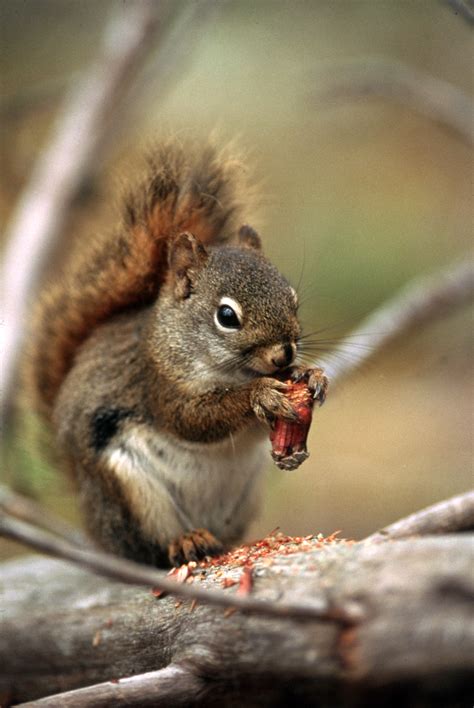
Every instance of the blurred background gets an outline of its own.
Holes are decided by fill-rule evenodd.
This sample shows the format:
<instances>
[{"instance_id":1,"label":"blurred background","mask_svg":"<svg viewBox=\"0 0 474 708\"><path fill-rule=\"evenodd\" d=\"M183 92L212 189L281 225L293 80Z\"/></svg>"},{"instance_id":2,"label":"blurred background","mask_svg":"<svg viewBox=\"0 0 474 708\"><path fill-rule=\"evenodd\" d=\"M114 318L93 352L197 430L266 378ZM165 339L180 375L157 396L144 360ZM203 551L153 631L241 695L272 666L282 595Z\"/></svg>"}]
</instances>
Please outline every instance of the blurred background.
<instances>
[{"instance_id":1,"label":"blurred background","mask_svg":"<svg viewBox=\"0 0 474 708\"><path fill-rule=\"evenodd\" d=\"M189 133L204 138L217 129L224 142L233 138L250 153L256 180L262 186L261 231L269 257L303 293L302 317L307 330L327 328L322 338L338 340L413 277L433 273L464 256L472 247L472 144L451 93L473 100L472 29L452 3L430 0L231 0L224 2L171 2L161 35L133 92L127 99L134 110L111 135L71 211L53 266L57 266L73 240L116 219L117 190L148 143L162 135ZM248 537L261 536L276 527L289 534L330 533L340 528L342 537L360 538L408 513L472 487L472 310L463 309L372 359L329 395L325 407L315 413L309 441L310 459L296 472L281 472L269 462L265 506ZM1 3L2 167L0 178L0 219L7 225L37 158L49 143L66 90L73 88L94 62L111 15L129 3L85 0L5 0ZM19 428L4 441L4 482L42 503L54 514L81 524L73 490L37 446L39 424L25 407ZM14 543L0 543L1 558L25 551Z\"/></svg>"}]
</instances>

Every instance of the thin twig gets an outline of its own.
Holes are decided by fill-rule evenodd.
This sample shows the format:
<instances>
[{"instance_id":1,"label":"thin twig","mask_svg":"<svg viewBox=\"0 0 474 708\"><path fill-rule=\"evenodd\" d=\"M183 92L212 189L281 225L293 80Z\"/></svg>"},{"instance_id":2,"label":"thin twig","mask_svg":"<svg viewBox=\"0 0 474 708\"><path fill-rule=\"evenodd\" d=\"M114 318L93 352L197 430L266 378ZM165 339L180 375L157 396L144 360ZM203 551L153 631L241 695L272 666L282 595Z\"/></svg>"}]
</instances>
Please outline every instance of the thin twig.
<instances>
[{"instance_id":1,"label":"thin twig","mask_svg":"<svg viewBox=\"0 0 474 708\"><path fill-rule=\"evenodd\" d=\"M372 96L381 97L407 105L415 111L453 130L471 145L474 143L474 125L473 120L474 100L460 88L448 82L401 63L374 58L368 58L363 61L331 66L331 70L319 81L316 96L318 101L343 101L368 98Z\"/></svg>"},{"instance_id":2,"label":"thin twig","mask_svg":"<svg viewBox=\"0 0 474 708\"><path fill-rule=\"evenodd\" d=\"M338 357L337 352L324 360L319 359L317 365L324 368L332 384L349 375L374 354L389 344L416 329L422 328L446 315L473 301L474 295L474 267L471 261L463 261L432 276L422 278L410 283L390 300L375 311L364 320L361 325L351 332L344 344L344 358ZM364 349L359 346L360 340L364 342Z\"/></svg>"},{"instance_id":3,"label":"thin twig","mask_svg":"<svg viewBox=\"0 0 474 708\"><path fill-rule=\"evenodd\" d=\"M474 490L451 498L435 504L400 520L367 537L363 542L377 543L414 536L453 533L474 530Z\"/></svg>"},{"instance_id":4,"label":"thin twig","mask_svg":"<svg viewBox=\"0 0 474 708\"><path fill-rule=\"evenodd\" d=\"M86 568L98 574L127 584L158 588L164 592L187 599L225 608L231 608L248 613L256 613L263 616L286 617L293 619L315 619L325 622L334 622L344 625L351 625L361 619L353 607L350 611L344 608L312 603L274 603L240 595L200 588L195 586L176 582L163 573L152 568L108 554L76 546L65 540L54 536L32 525L10 518L4 513L0 512L0 536L20 542L43 553L70 561L81 567Z\"/></svg>"},{"instance_id":5,"label":"thin twig","mask_svg":"<svg viewBox=\"0 0 474 708\"><path fill-rule=\"evenodd\" d=\"M42 528L77 546L85 548L93 548L92 543L78 530L57 517L53 517L40 505L23 496L16 493L4 485L0 485L0 512Z\"/></svg>"}]
</instances>

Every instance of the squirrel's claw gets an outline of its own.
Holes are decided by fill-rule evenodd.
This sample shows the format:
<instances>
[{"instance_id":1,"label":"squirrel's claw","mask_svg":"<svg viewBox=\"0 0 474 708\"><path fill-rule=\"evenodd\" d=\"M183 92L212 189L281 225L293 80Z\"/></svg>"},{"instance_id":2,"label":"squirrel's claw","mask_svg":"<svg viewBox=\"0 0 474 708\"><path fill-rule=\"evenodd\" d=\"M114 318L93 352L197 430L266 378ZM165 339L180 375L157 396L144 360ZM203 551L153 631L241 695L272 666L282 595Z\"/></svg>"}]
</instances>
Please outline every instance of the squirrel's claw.
<instances>
[{"instance_id":1,"label":"squirrel's claw","mask_svg":"<svg viewBox=\"0 0 474 708\"><path fill-rule=\"evenodd\" d=\"M295 367L291 374L291 380L295 382L305 381L312 394L314 400L318 402L320 406L324 403L326 396L329 383L328 379L323 370L323 369L316 367L307 369L300 367Z\"/></svg>"},{"instance_id":2,"label":"squirrel's claw","mask_svg":"<svg viewBox=\"0 0 474 708\"><path fill-rule=\"evenodd\" d=\"M328 377L324 374L323 369L315 368L311 370L308 380L308 387L313 395L313 399L318 402L321 407L325 401L329 384Z\"/></svg>"},{"instance_id":3,"label":"squirrel's claw","mask_svg":"<svg viewBox=\"0 0 474 708\"><path fill-rule=\"evenodd\" d=\"M213 534L205 529L197 529L180 536L168 545L168 555L170 562L173 566L178 567L190 561L198 561L202 560L207 556L216 556L221 554L224 550L223 546L219 540L215 538Z\"/></svg>"},{"instance_id":4,"label":"squirrel's claw","mask_svg":"<svg viewBox=\"0 0 474 708\"><path fill-rule=\"evenodd\" d=\"M261 378L255 382L250 401L253 411L258 419L271 425L278 418L292 422L296 421L298 417L292 405L287 398L284 392L288 389L288 385L275 379L267 378Z\"/></svg>"}]
</instances>

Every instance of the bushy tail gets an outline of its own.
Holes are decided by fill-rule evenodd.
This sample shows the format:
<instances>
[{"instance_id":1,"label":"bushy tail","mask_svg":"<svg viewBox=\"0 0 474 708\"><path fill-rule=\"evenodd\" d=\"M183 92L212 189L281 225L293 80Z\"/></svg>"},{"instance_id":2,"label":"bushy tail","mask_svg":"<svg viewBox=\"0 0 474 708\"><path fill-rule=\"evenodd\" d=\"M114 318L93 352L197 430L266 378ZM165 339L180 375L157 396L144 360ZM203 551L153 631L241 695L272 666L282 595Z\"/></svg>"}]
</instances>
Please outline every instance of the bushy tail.
<instances>
[{"instance_id":1,"label":"bushy tail","mask_svg":"<svg viewBox=\"0 0 474 708\"><path fill-rule=\"evenodd\" d=\"M46 290L40 301L34 323L34 335L29 353L26 376L28 393L33 395L35 408L49 417L60 386L72 364L76 350L95 327L113 315L131 308L151 303L156 298L166 272L167 240L181 231L190 231L204 243L217 243L232 240L241 224L249 220L244 166L241 161L211 144L202 147L170 141L161 145L150 154L144 179L127 195L122 223L115 232L88 242L69 266L61 279Z\"/></svg>"}]
</instances>

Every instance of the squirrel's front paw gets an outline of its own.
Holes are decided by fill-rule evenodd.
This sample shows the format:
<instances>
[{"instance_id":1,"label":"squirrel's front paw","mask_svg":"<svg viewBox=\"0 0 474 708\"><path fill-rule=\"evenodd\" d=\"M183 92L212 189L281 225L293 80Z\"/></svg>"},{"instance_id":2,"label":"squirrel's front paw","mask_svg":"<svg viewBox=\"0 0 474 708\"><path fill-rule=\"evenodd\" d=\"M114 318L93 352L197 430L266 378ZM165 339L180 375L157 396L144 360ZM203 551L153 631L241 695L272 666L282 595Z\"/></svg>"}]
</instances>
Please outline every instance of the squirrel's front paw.
<instances>
[{"instance_id":1,"label":"squirrel's front paw","mask_svg":"<svg viewBox=\"0 0 474 708\"><path fill-rule=\"evenodd\" d=\"M216 556L221 554L224 550L223 545L216 539L212 533L205 529L197 529L182 535L169 544L168 549L168 556L171 564L177 567L190 561L198 561L202 560L207 556Z\"/></svg>"},{"instance_id":2,"label":"squirrel's front paw","mask_svg":"<svg viewBox=\"0 0 474 708\"><path fill-rule=\"evenodd\" d=\"M324 403L329 383L328 379L322 368L312 368L294 367L291 372L291 380L295 382L304 381L312 394L314 400L319 402L320 407Z\"/></svg>"},{"instance_id":3,"label":"squirrel's front paw","mask_svg":"<svg viewBox=\"0 0 474 708\"><path fill-rule=\"evenodd\" d=\"M275 379L269 378L260 378L255 381L252 390L250 398L250 402L252 409L259 420L266 422L272 425L277 418L292 421L297 420L297 415L293 407L285 395L285 393L288 389L288 385Z\"/></svg>"}]
</instances>

